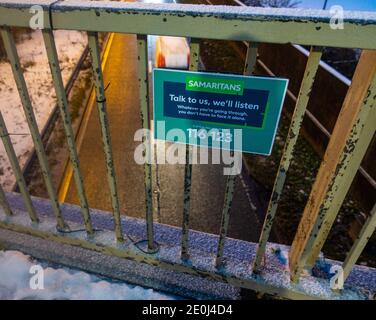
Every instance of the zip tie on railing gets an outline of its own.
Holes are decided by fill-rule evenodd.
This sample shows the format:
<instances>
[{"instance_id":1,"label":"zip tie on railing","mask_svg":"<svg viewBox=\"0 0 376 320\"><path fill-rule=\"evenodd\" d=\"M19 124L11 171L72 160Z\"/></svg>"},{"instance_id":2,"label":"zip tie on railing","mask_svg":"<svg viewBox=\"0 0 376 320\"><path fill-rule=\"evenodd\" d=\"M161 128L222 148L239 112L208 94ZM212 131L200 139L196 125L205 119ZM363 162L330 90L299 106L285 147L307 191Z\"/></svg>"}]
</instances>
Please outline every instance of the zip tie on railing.
<instances>
[{"instance_id":1,"label":"zip tie on railing","mask_svg":"<svg viewBox=\"0 0 376 320\"><path fill-rule=\"evenodd\" d=\"M66 229L64 229L60 227L59 227L57 224L56 229L59 233L70 233L71 229L70 229L69 225L66 225Z\"/></svg>"},{"instance_id":2,"label":"zip tie on railing","mask_svg":"<svg viewBox=\"0 0 376 320\"><path fill-rule=\"evenodd\" d=\"M160 251L160 245L158 242L154 241L154 244L155 246L153 250L144 250L140 245L141 243L145 243L148 241L146 240L139 240L137 241L130 236L129 235L125 235L137 249L146 254L154 254ZM57 231L64 234L70 234L80 232L86 232L86 229L80 228L82 229L69 230L65 230L59 229L57 226ZM102 232L106 230L100 229L93 229L94 232Z\"/></svg>"},{"instance_id":3,"label":"zip tie on railing","mask_svg":"<svg viewBox=\"0 0 376 320\"><path fill-rule=\"evenodd\" d=\"M9 133L5 135L0 135L0 138L11 136L17 135L15 136L19 135L21 136L22 135L30 135L30 133Z\"/></svg>"},{"instance_id":4,"label":"zip tie on railing","mask_svg":"<svg viewBox=\"0 0 376 320\"><path fill-rule=\"evenodd\" d=\"M48 10L49 23L49 27L52 31L53 30L52 15L52 7L59 2L63 1L65 0L57 0L55 1L50 4L49 3Z\"/></svg>"},{"instance_id":5,"label":"zip tie on railing","mask_svg":"<svg viewBox=\"0 0 376 320\"><path fill-rule=\"evenodd\" d=\"M62 230L58 229L59 232L64 234L68 234L80 232L85 232L88 230L81 228L83 229L67 230ZM105 230L99 229L93 229L94 232L98 232L103 231Z\"/></svg>"},{"instance_id":6,"label":"zip tie on railing","mask_svg":"<svg viewBox=\"0 0 376 320\"><path fill-rule=\"evenodd\" d=\"M97 104L98 103L102 103L106 102L106 97L104 97L104 98L100 100L98 99L96 99ZM104 89L104 91L106 91L110 85L111 83L110 81Z\"/></svg>"},{"instance_id":7,"label":"zip tie on railing","mask_svg":"<svg viewBox=\"0 0 376 320\"><path fill-rule=\"evenodd\" d=\"M133 239L133 238L128 235L127 236L131 242L132 242L134 246L142 252L146 254L154 254L158 252L159 252L160 248L160 244L154 240L153 242L154 248L153 250L148 250L150 249L145 250L139 246L142 243L146 243L149 241L145 239L137 241Z\"/></svg>"}]
</instances>

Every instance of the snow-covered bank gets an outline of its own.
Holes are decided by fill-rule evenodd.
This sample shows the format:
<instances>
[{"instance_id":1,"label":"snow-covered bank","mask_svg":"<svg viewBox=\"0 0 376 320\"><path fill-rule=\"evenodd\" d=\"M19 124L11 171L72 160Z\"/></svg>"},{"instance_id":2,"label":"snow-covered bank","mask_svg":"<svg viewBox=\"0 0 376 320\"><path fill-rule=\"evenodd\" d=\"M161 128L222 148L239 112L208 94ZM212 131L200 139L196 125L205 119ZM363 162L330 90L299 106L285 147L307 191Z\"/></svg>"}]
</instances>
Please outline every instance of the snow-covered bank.
<instances>
[{"instance_id":1,"label":"snow-covered bank","mask_svg":"<svg viewBox=\"0 0 376 320\"><path fill-rule=\"evenodd\" d=\"M20 57L21 63L39 128L42 129L50 115L56 103L56 98L42 36L41 31L33 31L30 36L26 36L17 45L17 49ZM33 145L11 69L10 65L6 62L0 62L0 108L6 123L9 133L17 135L11 135L11 139L21 166L25 164L26 160L32 149ZM71 31L59 30L54 32L61 70L64 83L67 82L87 43L87 38L86 33L75 31ZM0 143L0 183L6 190L10 190L15 181L6 152L2 143Z\"/></svg>"},{"instance_id":2,"label":"snow-covered bank","mask_svg":"<svg viewBox=\"0 0 376 320\"><path fill-rule=\"evenodd\" d=\"M139 286L134 286L121 282L109 282L84 272L65 268L55 269L32 259L28 256L18 251L0 251L0 300L9 299L61 299L84 300L171 300L175 297L149 289L146 289ZM30 280L35 274L30 273L31 266L40 265L43 267L44 281L44 289L36 289L34 290L30 288Z\"/></svg>"}]
</instances>

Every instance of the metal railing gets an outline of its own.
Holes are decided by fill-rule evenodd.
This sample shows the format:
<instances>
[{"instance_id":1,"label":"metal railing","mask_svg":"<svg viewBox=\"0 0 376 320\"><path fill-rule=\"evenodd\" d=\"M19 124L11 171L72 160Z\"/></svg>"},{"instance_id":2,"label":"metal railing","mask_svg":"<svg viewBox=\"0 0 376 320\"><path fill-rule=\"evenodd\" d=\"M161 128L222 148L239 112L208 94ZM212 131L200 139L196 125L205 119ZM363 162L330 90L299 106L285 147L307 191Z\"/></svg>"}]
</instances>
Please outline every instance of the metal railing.
<instances>
[{"instance_id":1,"label":"metal railing","mask_svg":"<svg viewBox=\"0 0 376 320\"><path fill-rule=\"evenodd\" d=\"M57 1L12 1L0 0L0 26L1 34L30 130L56 220L57 228L39 219L28 190L3 118L0 112L0 133L30 218L14 214L4 191L0 187L0 199L3 210L0 214L0 228L6 229L131 259L140 262L224 281L237 286L287 297L309 296L292 285L298 281L304 267L313 265L317 257L375 131L376 65L376 14L346 13L343 18L343 29L333 29L330 24L331 18L328 12L291 9L278 9L168 4L170 5L85 1L73 2ZM148 253L137 251L132 241L123 233L122 226L106 104L106 99L98 40L98 32L115 32L137 34L141 120L143 128L150 129L149 115L147 41L147 34L191 37L190 71L198 70L199 38L246 41L248 45L244 74L252 74L257 58L257 44L262 42L277 43L294 43L311 47L290 127L255 256L246 273L231 275L224 264L224 244L226 239L236 176L229 176L227 181L217 253L211 269L203 269L191 259L189 248L189 231L190 193L192 177L192 166L188 161L185 167L183 220L180 259L170 260L164 258L162 249L156 253L153 233L152 168L150 164L145 164L144 175ZM287 289L263 282L257 275L264 273L267 263L263 259L285 181L320 60L322 46L331 46L364 49L350 88L339 117L293 244L290 251L290 271L291 283ZM57 29L78 30L87 32L94 76L94 80L112 208L115 238L112 232L98 234L92 225L65 91L61 75L53 33ZM67 141L86 232L68 233L70 229L64 218L51 177L50 171L20 63L10 27L28 27L32 14L29 10L33 4L43 6L44 25L42 31ZM376 227L375 206L343 264L344 273L346 278ZM192 158L192 150L186 146L186 160Z\"/></svg>"}]
</instances>

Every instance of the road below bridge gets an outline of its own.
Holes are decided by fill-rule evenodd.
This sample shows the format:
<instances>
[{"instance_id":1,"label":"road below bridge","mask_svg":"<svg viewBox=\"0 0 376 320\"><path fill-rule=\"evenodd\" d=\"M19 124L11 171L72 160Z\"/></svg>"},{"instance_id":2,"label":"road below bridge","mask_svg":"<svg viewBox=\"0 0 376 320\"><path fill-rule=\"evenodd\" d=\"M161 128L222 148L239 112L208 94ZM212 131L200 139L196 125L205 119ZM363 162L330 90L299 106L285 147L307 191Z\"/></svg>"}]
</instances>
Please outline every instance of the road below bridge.
<instances>
[{"instance_id":1,"label":"road below bridge","mask_svg":"<svg viewBox=\"0 0 376 320\"><path fill-rule=\"evenodd\" d=\"M145 197L143 177L143 166L136 163L134 159L134 151L140 142L134 141L134 134L141 126L138 82L137 47L135 35L115 34L109 44L109 48L105 58L107 62L103 70L106 89L107 108L109 119L121 213L129 216L145 218ZM79 143L79 154L85 186L90 207L104 210L111 211L110 195L107 181L105 164L98 113L95 100L90 98L87 108L87 115L82 123L86 122L79 134L78 141L83 140ZM223 174L223 165L193 165L191 200L191 229L217 234L219 233L226 178ZM154 214L154 221L176 226L182 225L184 170L184 165L174 165L166 164L158 166L160 181L160 210ZM250 241L257 241L260 230L260 221L249 199L241 179L237 179L236 190L232 206L229 230L229 236ZM61 201L76 204L80 204L73 178L67 170L65 175L63 184L59 191ZM154 197L156 194L155 173L153 179ZM153 173L157 167L153 166Z\"/></svg>"}]
</instances>

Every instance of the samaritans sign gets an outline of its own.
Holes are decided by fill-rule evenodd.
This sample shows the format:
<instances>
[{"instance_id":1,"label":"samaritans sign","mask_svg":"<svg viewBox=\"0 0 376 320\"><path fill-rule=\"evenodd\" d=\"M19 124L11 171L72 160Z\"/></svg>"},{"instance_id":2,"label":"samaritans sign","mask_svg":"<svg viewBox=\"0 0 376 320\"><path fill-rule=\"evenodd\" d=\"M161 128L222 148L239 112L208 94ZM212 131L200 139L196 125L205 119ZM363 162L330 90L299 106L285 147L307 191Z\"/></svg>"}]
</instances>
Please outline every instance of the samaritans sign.
<instances>
[{"instance_id":1,"label":"samaritans sign","mask_svg":"<svg viewBox=\"0 0 376 320\"><path fill-rule=\"evenodd\" d=\"M190 72L162 69L154 69L153 76L154 104L154 138L159 139L208 147L268 155L271 151L288 83L288 79L230 75L213 73Z\"/></svg>"}]
</instances>

